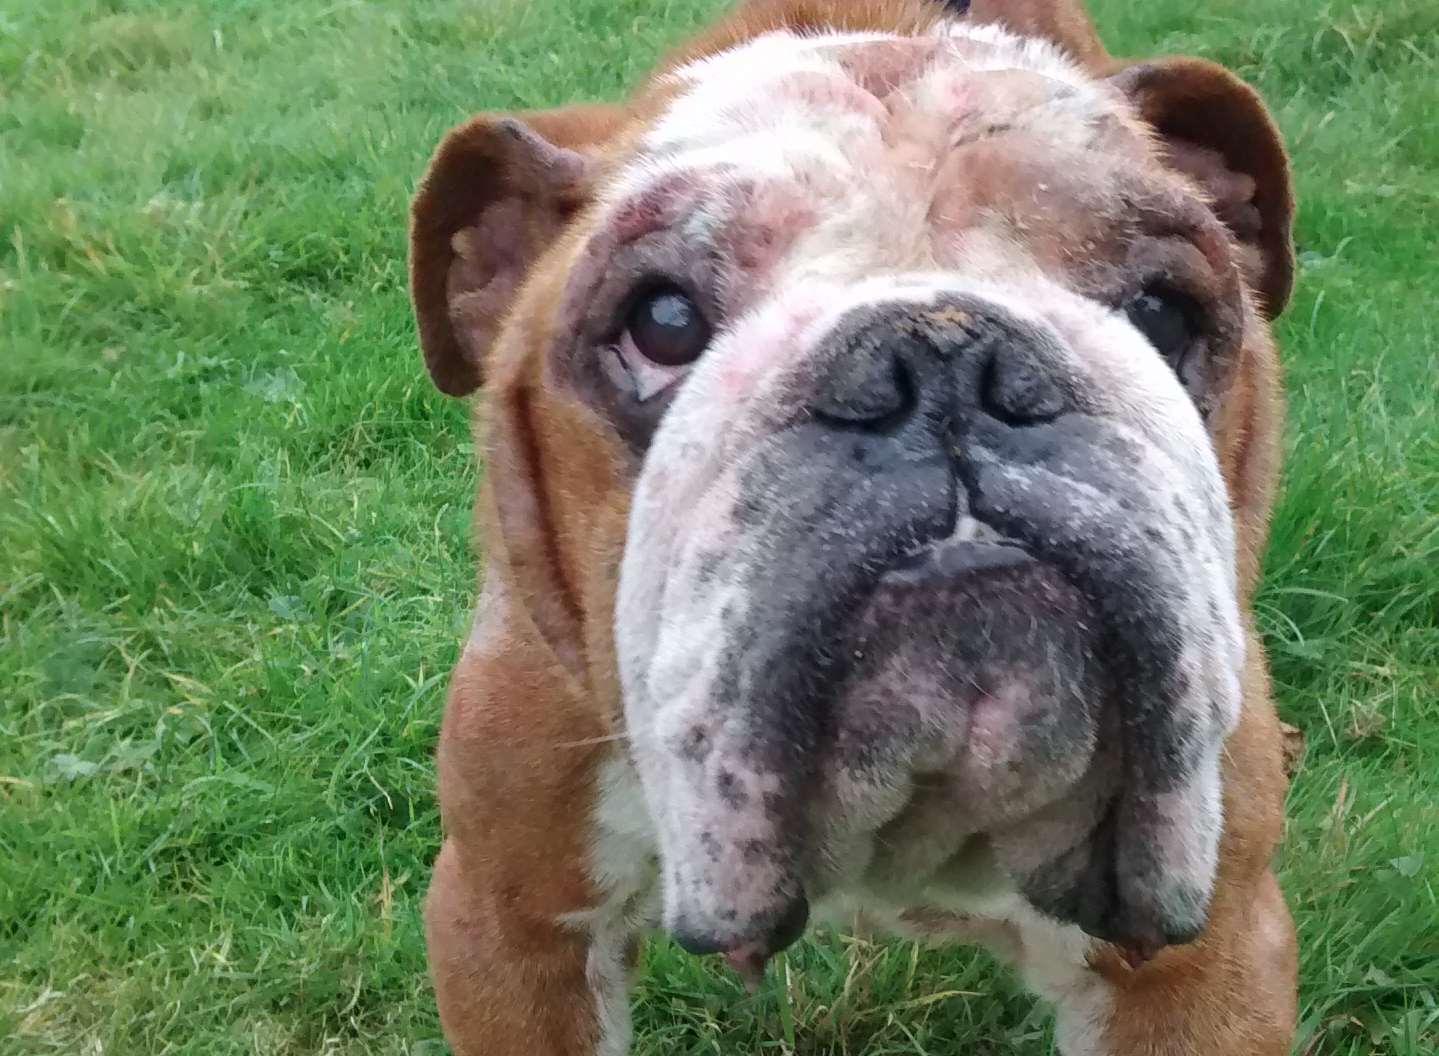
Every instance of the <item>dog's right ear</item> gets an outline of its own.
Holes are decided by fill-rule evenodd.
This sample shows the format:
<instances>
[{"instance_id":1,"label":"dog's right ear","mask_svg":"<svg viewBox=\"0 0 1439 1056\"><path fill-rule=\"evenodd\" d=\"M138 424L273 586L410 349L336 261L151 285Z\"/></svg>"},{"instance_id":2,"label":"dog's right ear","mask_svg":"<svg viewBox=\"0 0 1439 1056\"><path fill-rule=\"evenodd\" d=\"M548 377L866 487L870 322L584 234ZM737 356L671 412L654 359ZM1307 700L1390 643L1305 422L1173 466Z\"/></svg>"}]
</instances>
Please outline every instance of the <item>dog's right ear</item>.
<instances>
[{"instance_id":1,"label":"dog's right ear","mask_svg":"<svg viewBox=\"0 0 1439 1056\"><path fill-rule=\"evenodd\" d=\"M528 270L567 222L588 200L593 152L618 129L623 111L611 105L586 105L507 116L479 115L449 132L437 149L412 203L410 233L410 287L425 363L438 389L459 397L473 392L483 381L485 356Z\"/></svg>"}]
</instances>

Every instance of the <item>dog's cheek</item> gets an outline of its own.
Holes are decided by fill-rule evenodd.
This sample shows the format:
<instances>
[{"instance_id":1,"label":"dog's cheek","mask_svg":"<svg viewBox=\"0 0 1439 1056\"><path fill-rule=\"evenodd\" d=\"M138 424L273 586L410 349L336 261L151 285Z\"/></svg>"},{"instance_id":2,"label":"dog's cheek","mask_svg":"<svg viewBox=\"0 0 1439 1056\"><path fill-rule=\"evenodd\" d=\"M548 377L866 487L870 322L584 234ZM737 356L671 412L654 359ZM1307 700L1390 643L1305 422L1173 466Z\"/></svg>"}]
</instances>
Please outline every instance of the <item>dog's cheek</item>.
<instances>
[{"instance_id":1,"label":"dog's cheek","mask_svg":"<svg viewBox=\"0 0 1439 1056\"><path fill-rule=\"evenodd\" d=\"M714 651L721 635L743 610L741 570L764 560L740 520L744 510L740 470L756 439L767 430L766 413L784 401L772 392L776 370L810 321L821 312L822 298L816 290L760 309L709 350L669 407L642 462L631 503L616 612L616 629L630 689L646 698L654 691L646 683L657 675L669 685L666 668L679 671L707 650Z\"/></svg>"}]
</instances>

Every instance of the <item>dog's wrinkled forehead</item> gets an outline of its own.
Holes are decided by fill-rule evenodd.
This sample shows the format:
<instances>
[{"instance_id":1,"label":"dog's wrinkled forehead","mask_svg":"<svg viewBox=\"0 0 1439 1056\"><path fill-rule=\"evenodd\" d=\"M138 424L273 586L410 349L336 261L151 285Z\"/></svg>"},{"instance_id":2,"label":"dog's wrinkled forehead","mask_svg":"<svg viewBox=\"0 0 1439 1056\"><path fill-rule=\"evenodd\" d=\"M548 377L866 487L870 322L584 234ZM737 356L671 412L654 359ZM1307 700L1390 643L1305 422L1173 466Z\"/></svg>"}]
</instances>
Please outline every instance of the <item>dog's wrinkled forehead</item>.
<instances>
[{"instance_id":1,"label":"dog's wrinkled forehead","mask_svg":"<svg viewBox=\"0 0 1439 1056\"><path fill-rule=\"evenodd\" d=\"M612 185L608 200L617 207L682 187L691 199L685 225L700 237L717 227L747 228L759 246L737 246L742 256L792 248L808 259L839 251L848 267L908 269L951 266L961 258L971 275L986 254L975 243L976 228L1006 240L1018 230L1035 232L1023 249L1043 265L1079 243L1094 241L1120 210L1118 190L1150 147L1117 91L1087 76L1054 46L992 27L946 24L927 36L772 33L669 74L670 101L642 138L637 154ZM706 201L735 184L748 189L741 203Z\"/></svg>"},{"instance_id":2,"label":"dog's wrinkled forehead","mask_svg":"<svg viewBox=\"0 0 1439 1056\"><path fill-rule=\"evenodd\" d=\"M1016 37L994 26L966 26L949 23L927 36L911 37L880 33L799 35L778 31L686 66L671 75L681 93L646 141L652 148L698 148L732 140L736 134L810 130L838 140L859 126L891 124L911 111L960 124L967 118L1006 120L1047 101L1079 98L1096 111L1114 103L1056 47L1040 39ZM995 91L983 98L969 94L976 74L1009 73L1030 75L1010 81L1010 92Z\"/></svg>"}]
</instances>

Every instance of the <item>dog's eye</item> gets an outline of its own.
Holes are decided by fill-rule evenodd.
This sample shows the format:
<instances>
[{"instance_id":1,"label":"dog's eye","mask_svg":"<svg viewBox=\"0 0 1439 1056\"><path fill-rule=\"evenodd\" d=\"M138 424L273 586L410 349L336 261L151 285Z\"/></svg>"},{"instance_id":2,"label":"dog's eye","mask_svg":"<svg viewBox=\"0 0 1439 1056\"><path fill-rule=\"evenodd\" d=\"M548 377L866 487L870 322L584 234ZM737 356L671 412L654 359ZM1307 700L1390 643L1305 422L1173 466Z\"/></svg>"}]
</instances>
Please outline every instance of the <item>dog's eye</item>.
<instances>
[{"instance_id":1,"label":"dog's eye","mask_svg":"<svg viewBox=\"0 0 1439 1056\"><path fill-rule=\"evenodd\" d=\"M1126 311L1131 322L1175 369L1179 369L1185 354L1194 342L1198 332L1198 307L1189 296L1160 285L1151 285L1144 288L1128 305Z\"/></svg>"},{"instance_id":2,"label":"dog's eye","mask_svg":"<svg viewBox=\"0 0 1439 1056\"><path fill-rule=\"evenodd\" d=\"M631 308L626 319L626 330L635 350L653 363L667 367L685 366L697 360L710 341L711 334L709 326L698 307L689 296L675 286L661 286L640 297Z\"/></svg>"}]
</instances>

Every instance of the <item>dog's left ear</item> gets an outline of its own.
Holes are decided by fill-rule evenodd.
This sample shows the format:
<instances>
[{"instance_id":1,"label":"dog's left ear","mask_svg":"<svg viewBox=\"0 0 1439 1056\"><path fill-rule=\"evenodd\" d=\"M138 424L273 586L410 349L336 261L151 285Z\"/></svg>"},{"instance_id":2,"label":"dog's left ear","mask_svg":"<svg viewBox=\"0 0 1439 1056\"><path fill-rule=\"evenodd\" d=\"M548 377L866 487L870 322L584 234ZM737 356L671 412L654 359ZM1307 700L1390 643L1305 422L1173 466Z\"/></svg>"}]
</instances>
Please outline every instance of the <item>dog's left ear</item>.
<instances>
[{"instance_id":1,"label":"dog's left ear","mask_svg":"<svg viewBox=\"0 0 1439 1056\"><path fill-rule=\"evenodd\" d=\"M1292 229L1294 202L1288 159L1280 134L1257 92L1223 67L1206 60L1184 57L1137 62L1122 68L1110 78L1160 136L1171 164L1197 182L1213 199L1216 212L1234 234L1244 251L1241 266L1268 319L1277 316L1287 303L1293 285L1294 256Z\"/></svg>"}]
</instances>

